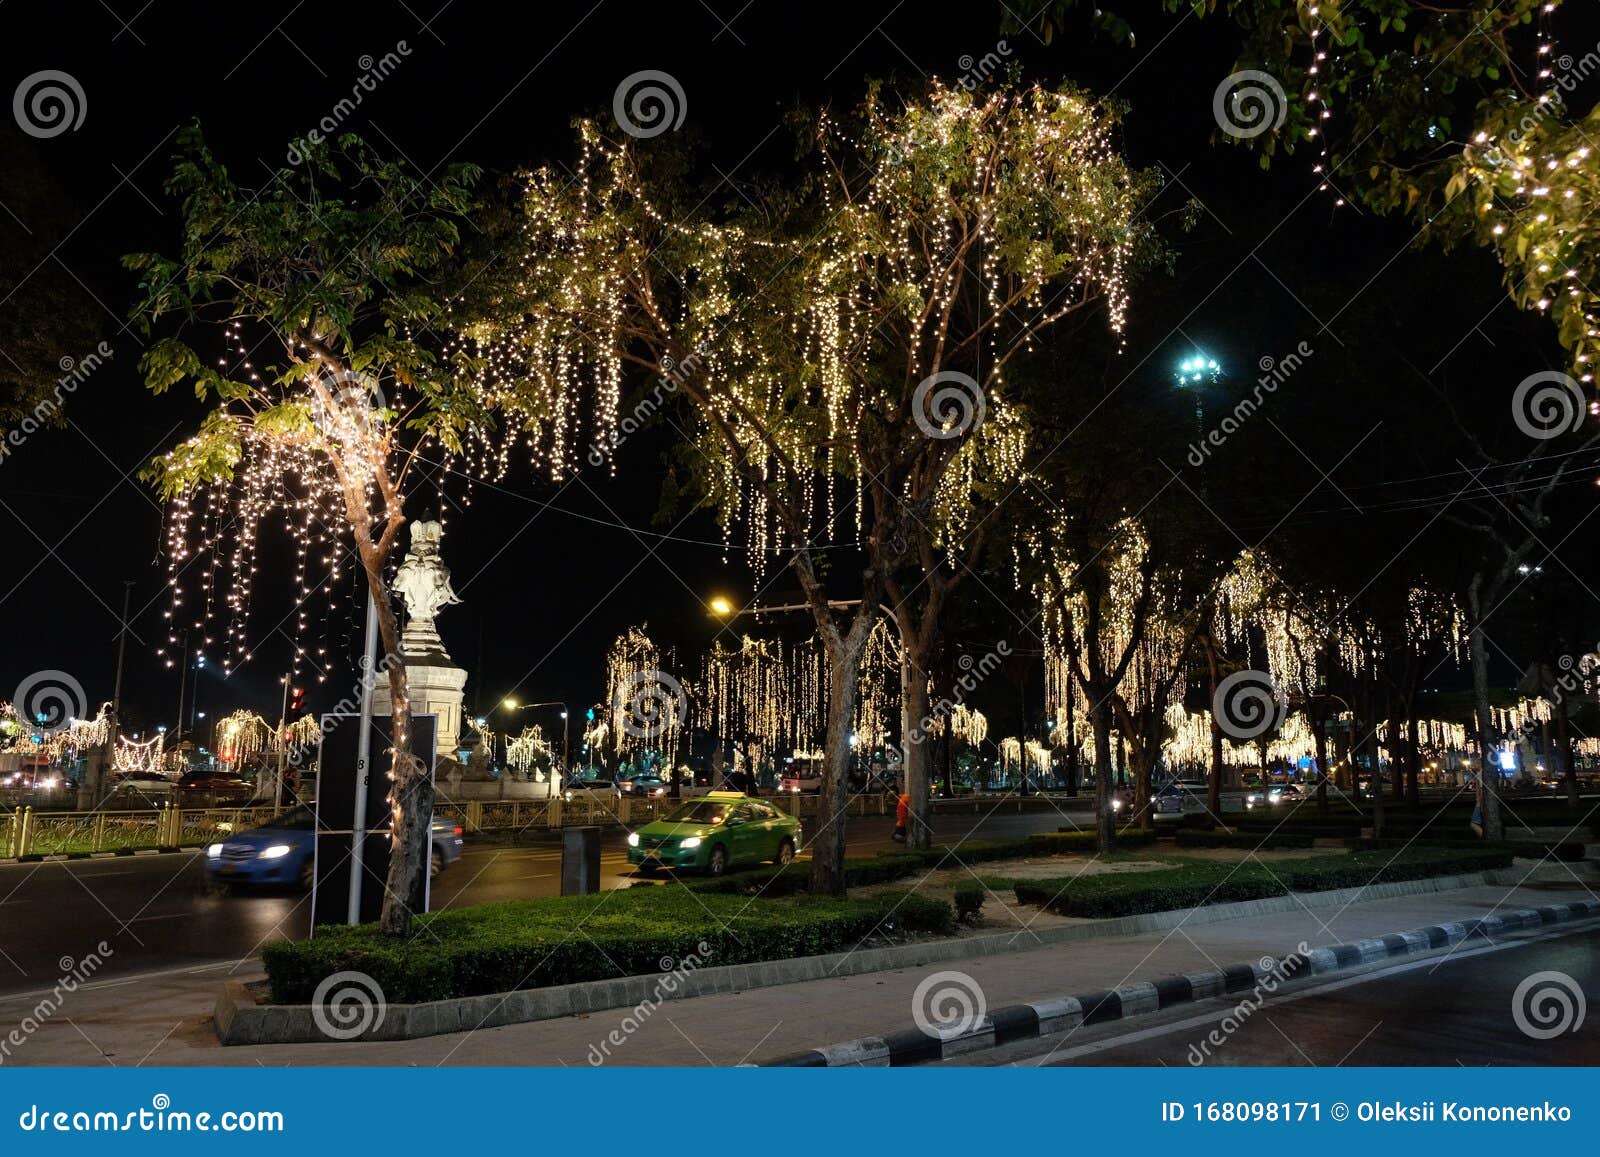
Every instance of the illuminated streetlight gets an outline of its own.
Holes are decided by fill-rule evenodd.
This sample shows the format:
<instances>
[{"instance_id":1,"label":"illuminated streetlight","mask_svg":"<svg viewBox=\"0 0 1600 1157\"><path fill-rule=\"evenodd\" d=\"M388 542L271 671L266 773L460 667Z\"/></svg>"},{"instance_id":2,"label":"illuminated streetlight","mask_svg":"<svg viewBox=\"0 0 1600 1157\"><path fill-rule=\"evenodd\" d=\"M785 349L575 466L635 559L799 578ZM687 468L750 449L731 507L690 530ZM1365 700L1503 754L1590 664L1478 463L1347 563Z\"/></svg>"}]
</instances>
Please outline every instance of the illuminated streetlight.
<instances>
[{"instance_id":1,"label":"illuminated streetlight","mask_svg":"<svg viewBox=\"0 0 1600 1157\"><path fill-rule=\"evenodd\" d=\"M725 617L733 613L734 607L730 600L722 596L714 596L707 605L712 612L716 615Z\"/></svg>"},{"instance_id":2,"label":"illuminated streetlight","mask_svg":"<svg viewBox=\"0 0 1600 1157\"><path fill-rule=\"evenodd\" d=\"M509 698L504 699L502 704L506 709L513 710L517 709L519 705L515 698L507 697Z\"/></svg>"}]
</instances>

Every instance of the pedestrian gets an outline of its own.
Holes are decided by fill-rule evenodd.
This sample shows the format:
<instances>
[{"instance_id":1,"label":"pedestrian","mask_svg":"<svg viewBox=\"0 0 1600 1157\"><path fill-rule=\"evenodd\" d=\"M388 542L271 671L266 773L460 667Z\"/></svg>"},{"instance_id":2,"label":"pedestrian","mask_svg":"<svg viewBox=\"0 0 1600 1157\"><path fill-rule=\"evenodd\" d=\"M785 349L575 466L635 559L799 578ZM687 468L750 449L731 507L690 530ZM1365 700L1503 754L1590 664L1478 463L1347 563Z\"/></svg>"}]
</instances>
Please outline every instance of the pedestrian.
<instances>
[{"instance_id":1,"label":"pedestrian","mask_svg":"<svg viewBox=\"0 0 1600 1157\"><path fill-rule=\"evenodd\" d=\"M906 843L911 800L908 793L903 793L898 796L896 816L896 825L892 837L895 842Z\"/></svg>"}]
</instances>

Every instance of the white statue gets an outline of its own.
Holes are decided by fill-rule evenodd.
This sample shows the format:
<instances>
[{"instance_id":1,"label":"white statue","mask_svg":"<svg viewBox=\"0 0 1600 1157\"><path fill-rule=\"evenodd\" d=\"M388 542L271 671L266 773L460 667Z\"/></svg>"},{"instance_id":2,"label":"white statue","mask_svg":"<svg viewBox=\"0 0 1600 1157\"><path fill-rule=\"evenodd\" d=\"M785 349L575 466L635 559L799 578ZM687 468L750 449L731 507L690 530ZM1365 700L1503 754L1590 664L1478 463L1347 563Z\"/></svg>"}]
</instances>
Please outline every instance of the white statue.
<instances>
[{"instance_id":1,"label":"white statue","mask_svg":"<svg viewBox=\"0 0 1600 1157\"><path fill-rule=\"evenodd\" d=\"M435 617L443 607L461 602L452 589L449 571L442 560L440 549L442 526L438 521L420 521L411 524L409 550L395 576L394 587L406 605L407 620L402 639L402 650L407 659L448 659L435 625Z\"/></svg>"}]
</instances>

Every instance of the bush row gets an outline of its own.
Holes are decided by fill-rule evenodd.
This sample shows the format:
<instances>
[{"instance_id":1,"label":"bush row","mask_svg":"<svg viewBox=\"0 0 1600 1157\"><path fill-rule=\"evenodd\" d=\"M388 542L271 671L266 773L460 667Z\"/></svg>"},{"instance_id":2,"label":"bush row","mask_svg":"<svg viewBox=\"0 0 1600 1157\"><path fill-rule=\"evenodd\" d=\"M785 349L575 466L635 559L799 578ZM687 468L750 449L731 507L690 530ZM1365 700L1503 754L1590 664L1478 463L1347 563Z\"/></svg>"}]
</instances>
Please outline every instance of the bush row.
<instances>
[{"instance_id":1,"label":"bush row","mask_svg":"<svg viewBox=\"0 0 1600 1157\"><path fill-rule=\"evenodd\" d=\"M315 940L272 942L262 954L275 1003L308 1003L319 981L339 971L356 970L373 977L389 1002L408 1003L657 973L674 968L723 966L821 954L851 948L876 930L949 933L956 917L948 902L904 893L864 899L807 898L756 904L734 896L691 895L679 888L651 887L596 895L504 902L423 916L410 940L397 943L378 935L375 925L320 930Z\"/></svg>"},{"instance_id":2,"label":"bush row","mask_svg":"<svg viewBox=\"0 0 1600 1157\"><path fill-rule=\"evenodd\" d=\"M1195 847L1240 848L1250 850L1267 850L1281 848L1311 848L1315 838L1311 833L1293 832L1223 832L1180 829L1173 834L1178 847Z\"/></svg>"},{"instance_id":3,"label":"bush row","mask_svg":"<svg viewBox=\"0 0 1600 1157\"><path fill-rule=\"evenodd\" d=\"M1041 905L1058 914L1091 918L1105 918L1265 898L1296 892L1310 892L1508 867L1513 859L1509 852L1494 850L1412 849L1395 854L1388 851L1359 852L1263 865L1196 864L1169 870L1017 882L1015 889L1019 902Z\"/></svg>"},{"instance_id":4,"label":"bush row","mask_svg":"<svg viewBox=\"0 0 1600 1157\"><path fill-rule=\"evenodd\" d=\"M1094 852L1099 847L1096 833L1074 830L1053 833L1042 833L1006 840L965 842L953 848L937 847L926 850L907 850L870 858L846 859L844 866L845 887L852 889L892 882L917 873L1006 859ZM775 896L793 895L806 890L810 871L809 864L793 863L783 868L741 873L717 878L688 881L688 888L699 893ZM1124 828L1116 836L1119 850L1150 845L1157 837L1154 829Z\"/></svg>"},{"instance_id":5,"label":"bush row","mask_svg":"<svg viewBox=\"0 0 1600 1157\"><path fill-rule=\"evenodd\" d=\"M1419 838L1388 836L1382 838L1364 837L1345 840L1346 847L1358 850L1368 850L1422 846L1458 849L1491 849L1508 852L1526 858L1548 857L1556 861L1579 862L1585 858L1585 844L1580 841L1567 841L1556 843L1529 841L1508 841L1490 842L1469 838L1433 838L1430 834Z\"/></svg>"}]
</instances>

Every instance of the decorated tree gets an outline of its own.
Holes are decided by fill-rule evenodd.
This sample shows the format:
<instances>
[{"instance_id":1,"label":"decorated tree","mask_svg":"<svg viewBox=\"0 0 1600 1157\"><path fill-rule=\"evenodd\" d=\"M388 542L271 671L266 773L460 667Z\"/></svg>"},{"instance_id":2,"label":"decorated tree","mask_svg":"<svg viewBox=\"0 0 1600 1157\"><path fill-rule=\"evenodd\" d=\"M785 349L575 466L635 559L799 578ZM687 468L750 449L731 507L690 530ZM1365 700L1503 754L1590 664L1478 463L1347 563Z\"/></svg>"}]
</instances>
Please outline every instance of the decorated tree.
<instances>
[{"instance_id":1,"label":"decorated tree","mask_svg":"<svg viewBox=\"0 0 1600 1157\"><path fill-rule=\"evenodd\" d=\"M1588 6L1563 0L1467 0L1451 4L1390 0L1162 0L1172 14L1225 15L1237 23L1245 37L1232 73L1213 97L1220 138L1259 149L1264 167L1279 153L1302 159L1331 201L1353 198L1370 209L1412 218L1425 238L1445 246L1476 245L1492 251L1503 268L1506 289L1517 305L1552 317L1577 379L1588 384L1600 349L1600 152L1592 141L1600 110L1571 101L1599 65L1590 38L1558 36L1567 16ZM1006 18L1049 36L1084 19L1114 39L1131 40L1139 25L1132 5L1093 6L1074 0L1028 0ZM1582 411L1580 389L1574 382L1567 406L1568 418Z\"/></svg>"},{"instance_id":2,"label":"decorated tree","mask_svg":"<svg viewBox=\"0 0 1600 1157\"><path fill-rule=\"evenodd\" d=\"M1004 395L1005 374L1039 332L1096 297L1105 299L1110 324L1119 327L1127 307L1125 276L1145 229L1135 218L1151 182L1124 165L1110 144L1112 114L1074 90L1002 90L984 98L936 85L926 98L900 101L877 87L849 119L824 113L809 123L803 180L751 192L750 201L706 219L676 157L653 154L586 122L576 174L544 169L527 180L524 265L486 311L463 319L464 346L487 364L487 389L523 396L526 407L570 415L576 390L597 391L602 419L618 414L623 378L632 370L652 374L691 410L692 467L701 497L747 531L750 556L758 570L783 557L794 569L830 661L824 792L827 817L813 847L813 890L841 892L847 776L860 663L886 596L906 647L906 730L917 736L927 702L927 659L940 606L961 567L973 471L986 470L985 453L1014 464L1021 443ZM553 464L577 458L569 427L557 422L549 446ZM907 774L919 810L926 792L927 762L917 743ZM857 546L859 569L824 565L825 552ZM603 427L594 458L611 449Z\"/></svg>"},{"instance_id":3,"label":"decorated tree","mask_svg":"<svg viewBox=\"0 0 1600 1157\"><path fill-rule=\"evenodd\" d=\"M376 614L393 711L392 852L380 924L387 934L408 932L413 892L428 863L433 784L410 747L407 677L388 571L407 520L413 469L427 448L446 456L459 450L466 432L488 420L472 382L417 334L437 320L477 169L453 165L432 181L380 157L353 135L313 147L298 169L277 171L256 188L240 187L193 126L181 134L182 153L167 189L183 201L183 237L177 257L142 252L124 259L141 280L133 317L144 332L157 335L140 362L147 386L156 393L187 384L211 408L197 432L150 464L144 475L170 504L171 644L184 624L206 636L219 614L227 619L223 664L228 671L253 656L247 625L260 531L276 510L297 550L296 607L303 626L306 601L320 585L338 578L352 549ZM296 664L307 661L306 646L297 639Z\"/></svg>"}]
</instances>

